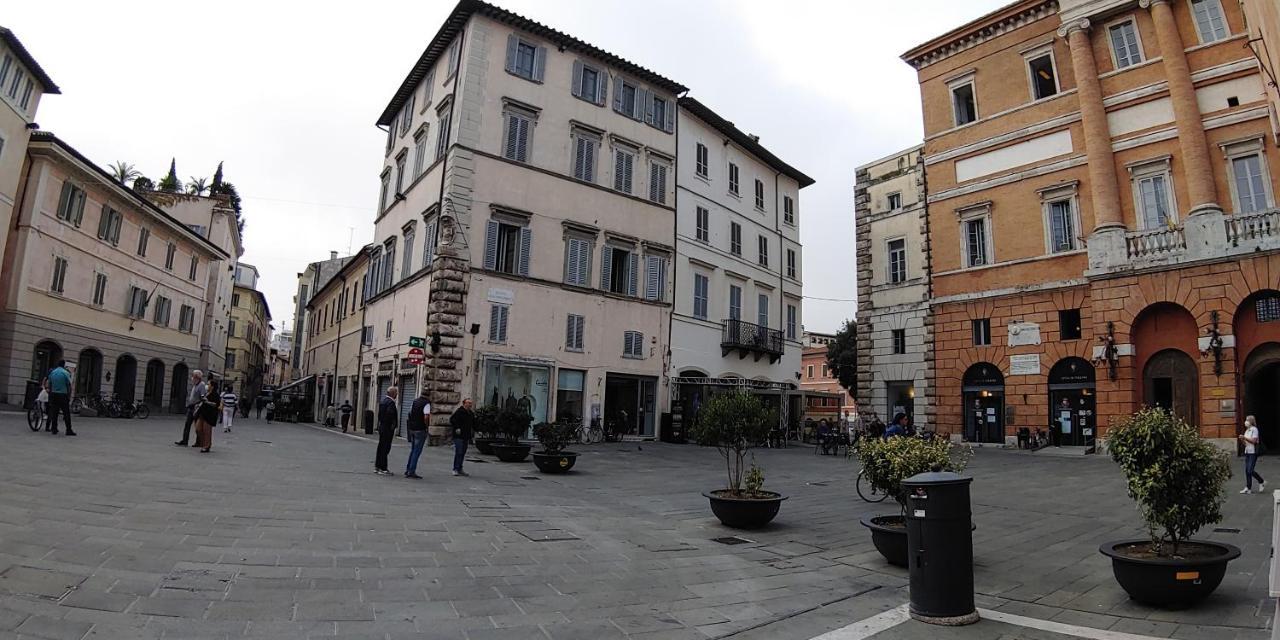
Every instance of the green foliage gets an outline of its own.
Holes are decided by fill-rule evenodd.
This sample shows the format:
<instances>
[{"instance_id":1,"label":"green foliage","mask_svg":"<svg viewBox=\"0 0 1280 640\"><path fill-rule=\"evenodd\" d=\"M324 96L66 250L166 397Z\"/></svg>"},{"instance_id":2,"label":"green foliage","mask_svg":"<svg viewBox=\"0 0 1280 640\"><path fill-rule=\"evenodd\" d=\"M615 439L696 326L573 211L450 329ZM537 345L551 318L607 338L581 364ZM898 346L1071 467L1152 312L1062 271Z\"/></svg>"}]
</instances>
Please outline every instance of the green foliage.
<instances>
[{"instance_id":1,"label":"green foliage","mask_svg":"<svg viewBox=\"0 0 1280 640\"><path fill-rule=\"evenodd\" d=\"M745 457L751 448L766 440L772 426L776 425L778 420L775 412L766 408L759 398L744 391L736 391L712 396L699 412L698 420L690 429L692 436L700 445L716 447L726 462L729 489L733 495L742 495L743 468Z\"/></svg>"},{"instance_id":2,"label":"green foliage","mask_svg":"<svg viewBox=\"0 0 1280 640\"><path fill-rule=\"evenodd\" d=\"M476 437L494 437L499 433L498 419L500 411L496 407L490 406L478 407L474 412L473 426Z\"/></svg>"},{"instance_id":3,"label":"green foliage","mask_svg":"<svg viewBox=\"0 0 1280 640\"><path fill-rule=\"evenodd\" d=\"M168 174L158 182L158 190L165 192L177 193L182 191L182 184L176 174L176 159L171 159L171 165Z\"/></svg>"},{"instance_id":4,"label":"green foliage","mask_svg":"<svg viewBox=\"0 0 1280 640\"><path fill-rule=\"evenodd\" d=\"M191 177L190 181L187 185L187 190L190 195L203 196L209 189L207 178L201 178Z\"/></svg>"},{"instance_id":5,"label":"green foliage","mask_svg":"<svg viewBox=\"0 0 1280 640\"><path fill-rule=\"evenodd\" d=\"M497 431L509 441L518 441L527 432L532 421L532 416L516 410L504 410L499 411L497 418Z\"/></svg>"},{"instance_id":6,"label":"green foliage","mask_svg":"<svg viewBox=\"0 0 1280 640\"><path fill-rule=\"evenodd\" d=\"M141 172L136 169L132 164L122 161L118 161L108 166L112 176L119 184L123 185L138 178L142 177Z\"/></svg>"},{"instance_id":7,"label":"green foliage","mask_svg":"<svg viewBox=\"0 0 1280 640\"><path fill-rule=\"evenodd\" d=\"M153 181L146 177L140 175L133 180L132 186L133 190L140 192L147 191L155 191L155 185Z\"/></svg>"},{"instance_id":8,"label":"green foliage","mask_svg":"<svg viewBox=\"0 0 1280 640\"><path fill-rule=\"evenodd\" d=\"M558 454L564 450L567 445L576 439L580 423L575 421L559 421L554 423L544 422L534 426L534 434L547 454Z\"/></svg>"},{"instance_id":9,"label":"green foliage","mask_svg":"<svg viewBox=\"0 0 1280 640\"><path fill-rule=\"evenodd\" d=\"M1179 543L1188 539L1204 526L1222 521L1221 507L1225 500L1223 486L1230 474L1227 454L1199 436L1198 431L1170 412L1159 408L1148 408L1131 415L1108 432L1107 446L1114 461L1119 465L1127 480L1128 494L1136 502L1149 531L1153 548L1160 555L1177 554ZM1172 550L1165 550L1164 542L1171 542Z\"/></svg>"},{"instance_id":10,"label":"green foliage","mask_svg":"<svg viewBox=\"0 0 1280 640\"><path fill-rule=\"evenodd\" d=\"M861 440L856 450L863 472L863 476L875 489L893 497L905 510L905 497L902 493L901 482L906 478L938 468L945 471L960 472L966 467L972 452L968 447L956 447L945 438L926 439L911 437L892 437L887 439L869 438Z\"/></svg>"},{"instance_id":11,"label":"green foliage","mask_svg":"<svg viewBox=\"0 0 1280 640\"><path fill-rule=\"evenodd\" d=\"M211 190L219 189L223 183L223 163L221 160L217 167L210 186Z\"/></svg>"},{"instance_id":12,"label":"green foliage","mask_svg":"<svg viewBox=\"0 0 1280 640\"><path fill-rule=\"evenodd\" d=\"M746 474L744 481L746 490L748 494L758 494L761 490L765 480L762 468L757 465L753 457L750 467Z\"/></svg>"},{"instance_id":13,"label":"green foliage","mask_svg":"<svg viewBox=\"0 0 1280 640\"><path fill-rule=\"evenodd\" d=\"M827 349L827 363L832 373L842 387L851 392L857 387L857 330L856 323L852 320L847 320Z\"/></svg>"}]
</instances>

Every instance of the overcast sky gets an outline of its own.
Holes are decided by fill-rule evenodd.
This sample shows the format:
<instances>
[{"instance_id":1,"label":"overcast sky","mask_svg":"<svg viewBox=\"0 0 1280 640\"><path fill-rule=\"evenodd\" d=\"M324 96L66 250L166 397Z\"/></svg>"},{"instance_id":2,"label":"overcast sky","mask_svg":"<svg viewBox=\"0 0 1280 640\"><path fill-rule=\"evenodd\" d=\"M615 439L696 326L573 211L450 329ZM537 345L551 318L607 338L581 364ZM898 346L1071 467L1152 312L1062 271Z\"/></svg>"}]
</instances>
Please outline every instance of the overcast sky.
<instances>
[{"instance_id":1,"label":"overcast sky","mask_svg":"<svg viewBox=\"0 0 1280 640\"><path fill-rule=\"evenodd\" d=\"M45 0L5 5L0 24L12 29L64 93L43 100L37 120L101 166L123 159L158 180L175 156L180 179L211 176L219 160L243 197L246 222L244 262L258 266L277 330L290 321L297 274L308 263L371 241L385 136L373 123L454 4L451 0L316 2L230 0L218 3L138 0L128 3ZM919 142L922 132L916 75L898 56L907 49L1006 3L1002 0L809 1L721 0L501 0L497 4L606 49L690 87L693 95L744 130L761 136L762 145L818 181L800 195L806 329L830 332L855 313L854 167Z\"/></svg>"}]
</instances>

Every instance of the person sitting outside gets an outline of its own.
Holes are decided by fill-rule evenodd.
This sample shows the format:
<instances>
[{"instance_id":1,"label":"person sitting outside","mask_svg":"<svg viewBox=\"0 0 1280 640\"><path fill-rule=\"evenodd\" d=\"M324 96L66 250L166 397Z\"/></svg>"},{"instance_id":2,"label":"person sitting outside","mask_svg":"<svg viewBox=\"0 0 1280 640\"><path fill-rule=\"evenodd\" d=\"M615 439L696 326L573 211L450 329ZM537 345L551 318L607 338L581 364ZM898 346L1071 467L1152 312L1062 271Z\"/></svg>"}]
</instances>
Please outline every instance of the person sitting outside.
<instances>
[{"instance_id":1,"label":"person sitting outside","mask_svg":"<svg viewBox=\"0 0 1280 640\"><path fill-rule=\"evenodd\" d=\"M884 438L888 438L907 435L907 416L903 413L898 413L895 417L884 433Z\"/></svg>"}]
</instances>

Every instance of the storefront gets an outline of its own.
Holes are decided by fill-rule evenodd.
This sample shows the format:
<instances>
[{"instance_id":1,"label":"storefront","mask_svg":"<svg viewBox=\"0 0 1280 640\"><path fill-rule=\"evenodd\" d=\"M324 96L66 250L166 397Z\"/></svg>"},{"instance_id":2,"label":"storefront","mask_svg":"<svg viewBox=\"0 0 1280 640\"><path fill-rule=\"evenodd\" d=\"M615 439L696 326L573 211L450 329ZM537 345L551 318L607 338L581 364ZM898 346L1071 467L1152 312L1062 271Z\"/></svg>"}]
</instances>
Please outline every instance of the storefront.
<instances>
[{"instance_id":1,"label":"storefront","mask_svg":"<svg viewBox=\"0 0 1280 640\"><path fill-rule=\"evenodd\" d=\"M1049 374L1050 413L1049 422L1058 428L1060 435L1060 444L1064 446L1093 446L1095 437L1095 406L1096 402L1095 387L1095 371L1093 365L1079 357L1067 357L1053 366Z\"/></svg>"},{"instance_id":2,"label":"storefront","mask_svg":"<svg viewBox=\"0 0 1280 640\"><path fill-rule=\"evenodd\" d=\"M970 442L1003 443L1005 439L1004 392L1004 382L1003 375L997 366L989 363L979 363L971 366L965 373L962 381L963 405L966 415L964 438Z\"/></svg>"},{"instance_id":3,"label":"storefront","mask_svg":"<svg viewBox=\"0 0 1280 640\"><path fill-rule=\"evenodd\" d=\"M806 396L813 398L832 396L821 392L796 392L794 385L787 383L728 377L721 378L700 376L696 370L686 370L679 376L672 379L672 401L671 412L679 414L679 421L686 429L695 424L700 410L710 398L718 394L739 391L748 391L759 398L766 408L777 412L779 425L797 429L806 413ZM831 402L830 411L833 416L839 416L840 401L833 399L829 401L824 399L823 403Z\"/></svg>"},{"instance_id":4,"label":"storefront","mask_svg":"<svg viewBox=\"0 0 1280 640\"><path fill-rule=\"evenodd\" d=\"M549 365L492 358L486 358L483 363L484 379L481 396L483 400L479 404L520 412L530 416L534 425L547 421L549 406L551 369Z\"/></svg>"},{"instance_id":5,"label":"storefront","mask_svg":"<svg viewBox=\"0 0 1280 640\"><path fill-rule=\"evenodd\" d=\"M623 435L648 438L655 437L657 378L653 377L611 373L607 373L605 379L605 387L604 424L606 433L622 433Z\"/></svg>"}]
</instances>

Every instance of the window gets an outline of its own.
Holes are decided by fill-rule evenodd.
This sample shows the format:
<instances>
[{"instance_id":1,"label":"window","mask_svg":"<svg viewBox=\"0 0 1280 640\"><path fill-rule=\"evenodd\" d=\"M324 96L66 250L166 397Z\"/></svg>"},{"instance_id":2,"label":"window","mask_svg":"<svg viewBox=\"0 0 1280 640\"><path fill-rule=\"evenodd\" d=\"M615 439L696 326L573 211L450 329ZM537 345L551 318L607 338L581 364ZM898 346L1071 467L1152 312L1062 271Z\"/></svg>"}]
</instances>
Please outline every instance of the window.
<instances>
[{"instance_id":1,"label":"window","mask_svg":"<svg viewBox=\"0 0 1280 640\"><path fill-rule=\"evenodd\" d=\"M409 100L403 107L399 124L399 135L404 136L408 131L412 123L415 104L416 104L416 92L409 96Z\"/></svg>"},{"instance_id":2,"label":"window","mask_svg":"<svg viewBox=\"0 0 1280 640\"><path fill-rule=\"evenodd\" d=\"M696 150L696 163L695 167L696 175L703 178L708 178L709 174L709 151L707 147L701 143L697 143L695 148Z\"/></svg>"},{"instance_id":3,"label":"window","mask_svg":"<svg viewBox=\"0 0 1280 640\"><path fill-rule=\"evenodd\" d=\"M1258 298L1256 302L1256 318L1259 323L1275 321L1280 319L1280 296L1273 294L1269 294Z\"/></svg>"},{"instance_id":4,"label":"window","mask_svg":"<svg viewBox=\"0 0 1280 640\"><path fill-rule=\"evenodd\" d=\"M20 87L26 78L26 74L23 68L19 67L15 67L13 77L8 92L9 98L17 99L19 87Z\"/></svg>"},{"instance_id":5,"label":"window","mask_svg":"<svg viewBox=\"0 0 1280 640\"><path fill-rule=\"evenodd\" d=\"M646 123L668 133L674 132L675 110L670 100L648 92L649 97L645 119Z\"/></svg>"},{"instance_id":6,"label":"window","mask_svg":"<svg viewBox=\"0 0 1280 640\"><path fill-rule=\"evenodd\" d=\"M451 123L451 113L449 109L450 105L447 103L441 106L439 113L439 120L437 136L437 146L435 152L435 160L440 160L445 154L447 150L449 142Z\"/></svg>"},{"instance_id":7,"label":"window","mask_svg":"<svg viewBox=\"0 0 1280 640\"><path fill-rule=\"evenodd\" d=\"M190 260L188 279L192 281L195 281L197 277L198 267L198 257L193 254Z\"/></svg>"},{"instance_id":8,"label":"window","mask_svg":"<svg viewBox=\"0 0 1280 640\"><path fill-rule=\"evenodd\" d=\"M810 379L814 378L814 365L807 365L806 369L806 377Z\"/></svg>"},{"instance_id":9,"label":"window","mask_svg":"<svg viewBox=\"0 0 1280 640\"><path fill-rule=\"evenodd\" d=\"M628 194L632 193L632 180L636 154L636 150L621 146L615 146L614 175L614 189Z\"/></svg>"},{"instance_id":10,"label":"window","mask_svg":"<svg viewBox=\"0 0 1280 640\"><path fill-rule=\"evenodd\" d=\"M167 246L165 265L166 270L172 271L175 257L176 255L176 245L170 241Z\"/></svg>"},{"instance_id":11,"label":"window","mask_svg":"<svg viewBox=\"0 0 1280 640\"><path fill-rule=\"evenodd\" d=\"M516 275L527 276L528 272L531 244L531 232L528 227L510 222L491 219L487 225L485 252L485 269Z\"/></svg>"},{"instance_id":12,"label":"window","mask_svg":"<svg viewBox=\"0 0 1280 640\"><path fill-rule=\"evenodd\" d=\"M236 319L230 319L228 326L228 337L235 337L236 327Z\"/></svg>"},{"instance_id":13,"label":"window","mask_svg":"<svg viewBox=\"0 0 1280 640\"><path fill-rule=\"evenodd\" d=\"M10 54L6 53L3 57L2 61L0 61L0 87L2 87L7 79L9 71L12 67L13 59Z\"/></svg>"},{"instance_id":14,"label":"window","mask_svg":"<svg viewBox=\"0 0 1280 640\"><path fill-rule=\"evenodd\" d=\"M729 192L734 195L739 195L739 169L737 165L733 163L729 163L728 171L729 179Z\"/></svg>"},{"instance_id":15,"label":"window","mask_svg":"<svg viewBox=\"0 0 1280 640\"><path fill-rule=\"evenodd\" d=\"M888 250L889 280L890 284L898 284L907 281L907 265L905 245L905 239L900 239L888 241Z\"/></svg>"},{"instance_id":16,"label":"window","mask_svg":"<svg viewBox=\"0 0 1280 640\"><path fill-rule=\"evenodd\" d=\"M757 323L760 327L767 328L769 325L769 303L770 303L768 294L761 293L758 294L757 319Z\"/></svg>"},{"instance_id":17,"label":"window","mask_svg":"<svg viewBox=\"0 0 1280 640\"><path fill-rule=\"evenodd\" d=\"M145 311L147 304L147 293L145 290L135 286L130 286L127 302L126 312L130 317L137 318L141 318L145 315Z\"/></svg>"},{"instance_id":18,"label":"window","mask_svg":"<svg viewBox=\"0 0 1280 640\"><path fill-rule=\"evenodd\" d=\"M30 99L33 89L33 80L29 78L26 81L23 93L20 102L20 106L23 110L27 109L30 103Z\"/></svg>"},{"instance_id":19,"label":"window","mask_svg":"<svg viewBox=\"0 0 1280 640\"><path fill-rule=\"evenodd\" d=\"M758 209L763 210L765 206L765 202L764 185L762 181L758 179L754 180L755 188L755 207Z\"/></svg>"},{"instance_id":20,"label":"window","mask_svg":"<svg viewBox=\"0 0 1280 640\"><path fill-rule=\"evenodd\" d=\"M572 92L574 96L600 106L605 103L606 85L608 75L599 68L580 61L574 61Z\"/></svg>"},{"instance_id":21,"label":"window","mask_svg":"<svg viewBox=\"0 0 1280 640\"><path fill-rule=\"evenodd\" d=\"M597 151L601 141L598 135L575 129L572 136L574 148L573 163L573 174L575 178L588 182L594 183L596 179Z\"/></svg>"},{"instance_id":22,"label":"window","mask_svg":"<svg viewBox=\"0 0 1280 640\"><path fill-rule=\"evenodd\" d=\"M414 157L413 176L415 180L420 177L425 169L425 163L428 134L428 128L425 124L414 134Z\"/></svg>"},{"instance_id":23,"label":"window","mask_svg":"<svg viewBox=\"0 0 1280 640\"><path fill-rule=\"evenodd\" d=\"M797 255L795 250L788 248L786 252L786 276L793 279L797 278Z\"/></svg>"},{"instance_id":24,"label":"window","mask_svg":"<svg viewBox=\"0 0 1280 640\"><path fill-rule=\"evenodd\" d=\"M1030 86L1033 100L1043 99L1057 94L1059 90L1054 65L1053 55L1046 49L1043 53L1038 52L1027 57L1028 72L1030 77Z\"/></svg>"},{"instance_id":25,"label":"window","mask_svg":"<svg viewBox=\"0 0 1280 640\"><path fill-rule=\"evenodd\" d=\"M1059 310L1059 317L1060 339L1065 340L1071 340L1080 339L1082 335L1081 314L1080 309Z\"/></svg>"},{"instance_id":26,"label":"window","mask_svg":"<svg viewBox=\"0 0 1280 640\"><path fill-rule=\"evenodd\" d=\"M709 279L706 275L694 273L693 301L693 316L699 319L706 320L708 317L708 301Z\"/></svg>"},{"instance_id":27,"label":"window","mask_svg":"<svg viewBox=\"0 0 1280 640\"><path fill-rule=\"evenodd\" d=\"M659 204L665 204L667 192L667 178L668 166L665 162L651 161L650 168L650 179L649 200Z\"/></svg>"},{"instance_id":28,"label":"window","mask_svg":"<svg viewBox=\"0 0 1280 640\"><path fill-rule=\"evenodd\" d=\"M665 301L667 260L665 257L654 255L645 255L646 267L645 292L644 299L652 301Z\"/></svg>"},{"instance_id":29,"label":"window","mask_svg":"<svg viewBox=\"0 0 1280 640\"><path fill-rule=\"evenodd\" d=\"M732 254L741 256L742 252L742 232L741 225L736 222L730 222L730 250Z\"/></svg>"},{"instance_id":30,"label":"window","mask_svg":"<svg viewBox=\"0 0 1280 640\"><path fill-rule=\"evenodd\" d=\"M795 225L794 200L789 196L783 196L783 211L784 215L783 220L784 224Z\"/></svg>"},{"instance_id":31,"label":"window","mask_svg":"<svg viewBox=\"0 0 1280 640\"><path fill-rule=\"evenodd\" d=\"M892 354L906 354L906 336L905 329L894 329L891 331L892 339Z\"/></svg>"},{"instance_id":32,"label":"window","mask_svg":"<svg viewBox=\"0 0 1280 640\"><path fill-rule=\"evenodd\" d=\"M786 307L786 338L790 340L795 340L797 335L797 323L798 310L797 306L789 303Z\"/></svg>"},{"instance_id":33,"label":"window","mask_svg":"<svg viewBox=\"0 0 1280 640\"><path fill-rule=\"evenodd\" d=\"M989 346L991 343L991 324L990 319L977 319L971 321L973 342L974 346Z\"/></svg>"},{"instance_id":34,"label":"window","mask_svg":"<svg viewBox=\"0 0 1280 640\"><path fill-rule=\"evenodd\" d=\"M84 191L70 182L63 182L57 213L58 218L71 223L78 228L82 221L86 196Z\"/></svg>"},{"instance_id":35,"label":"window","mask_svg":"<svg viewBox=\"0 0 1280 640\"><path fill-rule=\"evenodd\" d=\"M387 320L385 327L385 334L384 338L388 340L391 338L393 327L393 320Z\"/></svg>"},{"instance_id":36,"label":"window","mask_svg":"<svg viewBox=\"0 0 1280 640\"><path fill-rule=\"evenodd\" d=\"M423 98L421 106L421 109L424 114L430 103L432 98L434 85L434 71L428 73L422 82L423 90Z\"/></svg>"},{"instance_id":37,"label":"window","mask_svg":"<svg viewBox=\"0 0 1280 640\"><path fill-rule=\"evenodd\" d=\"M762 235L758 235L758 264L761 266L768 267L769 263L768 248L769 248L767 236Z\"/></svg>"},{"instance_id":38,"label":"window","mask_svg":"<svg viewBox=\"0 0 1280 640\"><path fill-rule=\"evenodd\" d=\"M742 288L736 285L730 285L729 290L729 320L741 320L742 298Z\"/></svg>"},{"instance_id":39,"label":"window","mask_svg":"<svg viewBox=\"0 0 1280 640\"><path fill-rule=\"evenodd\" d=\"M534 82L542 82L544 74L546 51L545 47L538 46L514 34L510 34L508 38L506 58L506 70L510 73Z\"/></svg>"},{"instance_id":40,"label":"window","mask_svg":"<svg viewBox=\"0 0 1280 640\"><path fill-rule=\"evenodd\" d=\"M225 366L229 369L234 369L236 366L236 352L233 350L228 350L226 354L225 362L226 362Z\"/></svg>"},{"instance_id":41,"label":"window","mask_svg":"<svg viewBox=\"0 0 1280 640\"><path fill-rule=\"evenodd\" d=\"M414 242L416 234L416 230L411 227L403 231L404 252L403 257L403 263L401 269L401 277L403 278L414 272L413 266L414 252Z\"/></svg>"},{"instance_id":42,"label":"window","mask_svg":"<svg viewBox=\"0 0 1280 640\"><path fill-rule=\"evenodd\" d=\"M584 349L584 337L585 317L581 315L568 314L566 325L566 339L565 348L569 351L582 352Z\"/></svg>"},{"instance_id":43,"label":"window","mask_svg":"<svg viewBox=\"0 0 1280 640\"><path fill-rule=\"evenodd\" d=\"M403 150L396 156L395 167L395 196L400 196L403 192L405 168L406 168L407 152Z\"/></svg>"},{"instance_id":44,"label":"window","mask_svg":"<svg viewBox=\"0 0 1280 640\"><path fill-rule=\"evenodd\" d=\"M423 254L423 269L430 268L434 259L436 245L438 238L438 221L437 217L433 216L426 221ZM356 309L353 300L352 310Z\"/></svg>"},{"instance_id":45,"label":"window","mask_svg":"<svg viewBox=\"0 0 1280 640\"><path fill-rule=\"evenodd\" d=\"M638 267L638 256L630 250L614 246L606 246L602 252L602 259L601 288L616 294L635 296L636 290L635 273Z\"/></svg>"},{"instance_id":46,"label":"window","mask_svg":"<svg viewBox=\"0 0 1280 640\"><path fill-rule=\"evenodd\" d=\"M886 205L889 211L896 211L902 207L901 192L888 193Z\"/></svg>"},{"instance_id":47,"label":"window","mask_svg":"<svg viewBox=\"0 0 1280 640\"><path fill-rule=\"evenodd\" d=\"M635 331L626 331L624 334L624 347L623 356L630 358L644 358L643 341L643 333Z\"/></svg>"},{"instance_id":48,"label":"window","mask_svg":"<svg viewBox=\"0 0 1280 640\"><path fill-rule=\"evenodd\" d=\"M1231 170L1236 200L1236 213L1248 213L1261 211L1268 208L1267 179L1266 174L1263 169L1263 160L1260 151L1231 158Z\"/></svg>"},{"instance_id":49,"label":"window","mask_svg":"<svg viewBox=\"0 0 1280 640\"><path fill-rule=\"evenodd\" d=\"M1047 211L1049 218L1050 240L1050 253L1075 250L1076 246L1075 218L1071 199L1062 199L1047 202Z\"/></svg>"},{"instance_id":50,"label":"window","mask_svg":"<svg viewBox=\"0 0 1280 640\"><path fill-rule=\"evenodd\" d=\"M446 79L453 77L456 73L458 69L460 57L459 44L459 39L455 38L451 43L447 52L447 72Z\"/></svg>"},{"instance_id":51,"label":"window","mask_svg":"<svg viewBox=\"0 0 1280 640\"><path fill-rule=\"evenodd\" d=\"M1229 35L1228 29L1224 19L1220 0L1191 0L1191 8L1201 43L1209 43L1224 39Z\"/></svg>"},{"instance_id":52,"label":"window","mask_svg":"<svg viewBox=\"0 0 1280 640\"><path fill-rule=\"evenodd\" d=\"M1119 70L1142 62L1142 55L1139 45L1135 25L1131 19L1114 25L1108 29L1115 67Z\"/></svg>"},{"instance_id":53,"label":"window","mask_svg":"<svg viewBox=\"0 0 1280 640\"><path fill-rule=\"evenodd\" d=\"M139 237L136 254L141 257L146 257L147 247L150 235L149 229L141 226L139 233Z\"/></svg>"},{"instance_id":54,"label":"window","mask_svg":"<svg viewBox=\"0 0 1280 640\"><path fill-rule=\"evenodd\" d=\"M1169 200L1168 177L1165 173L1149 175L1136 178L1136 189L1138 193L1138 206L1142 219L1143 229L1151 230L1166 227L1171 219L1170 213L1171 209Z\"/></svg>"},{"instance_id":55,"label":"window","mask_svg":"<svg viewBox=\"0 0 1280 640\"><path fill-rule=\"evenodd\" d=\"M194 310L193 306L183 305L180 307L179 326L179 331L192 332L194 329Z\"/></svg>"},{"instance_id":56,"label":"window","mask_svg":"<svg viewBox=\"0 0 1280 640\"><path fill-rule=\"evenodd\" d=\"M965 266L970 267L984 266L990 263L990 239L988 229L988 216L984 214L978 217L974 217L962 220L962 236L964 244Z\"/></svg>"},{"instance_id":57,"label":"window","mask_svg":"<svg viewBox=\"0 0 1280 640\"><path fill-rule=\"evenodd\" d=\"M156 305L153 317L153 323L159 326L168 327L170 322L171 302L168 298L161 296L157 296L155 301Z\"/></svg>"},{"instance_id":58,"label":"window","mask_svg":"<svg viewBox=\"0 0 1280 640\"><path fill-rule=\"evenodd\" d=\"M384 243L383 248L382 259L383 263L380 270L381 279L380 290L384 291L390 288L394 282L394 269L396 246L396 238L391 238Z\"/></svg>"},{"instance_id":59,"label":"window","mask_svg":"<svg viewBox=\"0 0 1280 640\"><path fill-rule=\"evenodd\" d=\"M951 87L952 104L955 126L961 126L973 122L977 119L977 111L973 80L968 81Z\"/></svg>"},{"instance_id":60,"label":"window","mask_svg":"<svg viewBox=\"0 0 1280 640\"><path fill-rule=\"evenodd\" d=\"M507 342L507 329L510 305L500 304L492 304L490 311L489 336L489 343L504 344Z\"/></svg>"},{"instance_id":61,"label":"window","mask_svg":"<svg viewBox=\"0 0 1280 640\"><path fill-rule=\"evenodd\" d=\"M59 294L64 293L64 289L67 267L68 269L68 259L61 257L55 257L52 273L52 278L50 288L51 291Z\"/></svg>"},{"instance_id":62,"label":"window","mask_svg":"<svg viewBox=\"0 0 1280 640\"><path fill-rule=\"evenodd\" d=\"M122 215L114 209L106 205L103 205L97 236L100 240L111 243L113 246L118 245L119 238L122 222Z\"/></svg>"},{"instance_id":63,"label":"window","mask_svg":"<svg viewBox=\"0 0 1280 640\"><path fill-rule=\"evenodd\" d=\"M92 305L102 307L105 301L107 286L107 276L101 272L95 274L92 298Z\"/></svg>"},{"instance_id":64,"label":"window","mask_svg":"<svg viewBox=\"0 0 1280 640\"><path fill-rule=\"evenodd\" d=\"M387 200L390 188L390 169L382 173L379 199L378 204L378 212L380 213L387 208Z\"/></svg>"},{"instance_id":65,"label":"window","mask_svg":"<svg viewBox=\"0 0 1280 640\"><path fill-rule=\"evenodd\" d=\"M637 120L644 121L647 113L645 96L647 92L620 76L616 76L614 82L614 101L613 108L617 112Z\"/></svg>"},{"instance_id":66,"label":"window","mask_svg":"<svg viewBox=\"0 0 1280 640\"><path fill-rule=\"evenodd\" d=\"M232 300L232 307L240 307L240 293L233 293ZM306 288L304 284L302 300L306 300Z\"/></svg>"},{"instance_id":67,"label":"window","mask_svg":"<svg viewBox=\"0 0 1280 640\"><path fill-rule=\"evenodd\" d=\"M373 326L364 326L362 329L361 344L364 346L371 346L373 342L374 329Z\"/></svg>"},{"instance_id":68,"label":"window","mask_svg":"<svg viewBox=\"0 0 1280 640\"><path fill-rule=\"evenodd\" d=\"M696 239L703 242L709 242L709 210L701 206L695 208Z\"/></svg>"},{"instance_id":69,"label":"window","mask_svg":"<svg viewBox=\"0 0 1280 640\"><path fill-rule=\"evenodd\" d=\"M566 262L564 283L579 286L589 286L590 278L590 267L593 248L592 242L586 239L575 237L568 237L566 241Z\"/></svg>"},{"instance_id":70,"label":"window","mask_svg":"<svg viewBox=\"0 0 1280 640\"><path fill-rule=\"evenodd\" d=\"M822 378L828 378L830 373L828 364L824 363L822 366Z\"/></svg>"},{"instance_id":71,"label":"window","mask_svg":"<svg viewBox=\"0 0 1280 640\"><path fill-rule=\"evenodd\" d=\"M534 116L526 111L508 107L504 112L505 131L504 135L503 154L505 158L519 162L528 162Z\"/></svg>"}]
</instances>

